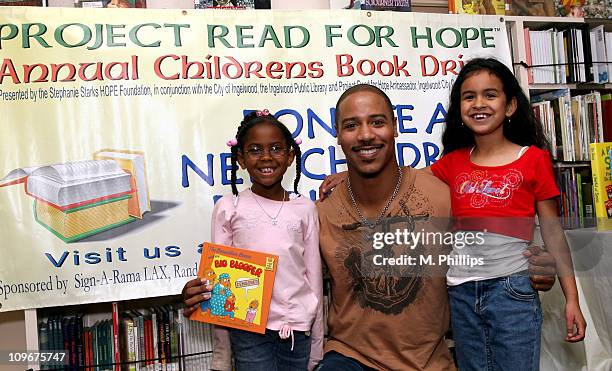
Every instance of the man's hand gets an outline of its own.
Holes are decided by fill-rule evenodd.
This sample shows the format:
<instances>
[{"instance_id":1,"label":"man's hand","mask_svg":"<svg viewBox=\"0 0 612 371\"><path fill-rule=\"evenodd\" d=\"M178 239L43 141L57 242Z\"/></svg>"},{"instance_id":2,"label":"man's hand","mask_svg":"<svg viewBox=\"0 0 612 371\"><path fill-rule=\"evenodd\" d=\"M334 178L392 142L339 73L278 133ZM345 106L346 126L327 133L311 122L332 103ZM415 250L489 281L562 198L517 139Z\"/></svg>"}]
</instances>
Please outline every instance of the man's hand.
<instances>
[{"instance_id":1,"label":"man's hand","mask_svg":"<svg viewBox=\"0 0 612 371\"><path fill-rule=\"evenodd\" d=\"M528 258L529 266L529 272L531 284L536 290L543 291L547 291L551 289L555 282L556 278L555 258L548 252L543 250L538 246L531 246L523 252L523 255Z\"/></svg>"},{"instance_id":2,"label":"man's hand","mask_svg":"<svg viewBox=\"0 0 612 371\"><path fill-rule=\"evenodd\" d=\"M196 311L200 303L205 300L209 300L211 296L212 286L207 284L209 282L206 280L197 278L187 282L184 287L182 291L182 296L183 302L185 306L183 313L185 317L189 317L192 313Z\"/></svg>"},{"instance_id":3,"label":"man's hand","mask_svg":"<svg viewBox=\"0 0 612 371\"><path fill-rule=\"evenodd\" d=\"M335 187L343 182L348 176L348 172L344 171L339 173L327 175L322 183L319 188L319 199L324 200L331 192Z\"/></svg>"}]
</instances>

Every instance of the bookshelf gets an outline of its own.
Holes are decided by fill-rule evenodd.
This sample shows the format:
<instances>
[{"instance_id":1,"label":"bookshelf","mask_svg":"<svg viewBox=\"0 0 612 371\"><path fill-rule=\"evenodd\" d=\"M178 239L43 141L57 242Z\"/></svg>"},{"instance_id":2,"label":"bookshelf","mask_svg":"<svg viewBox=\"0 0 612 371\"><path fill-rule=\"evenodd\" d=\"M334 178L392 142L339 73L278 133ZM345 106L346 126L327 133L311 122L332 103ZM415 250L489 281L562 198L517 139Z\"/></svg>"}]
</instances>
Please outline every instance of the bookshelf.
<instances>
[{"instance_id":1,"label":"bookshelf","mask_svg":"<svg viewBox=\"0 0 612 371\"><path fill-rule=\"evenodd\" d=\"M589 213L593 210L591 168L588 144L610 140L608 132L611 124L605 122L606 112L602 96L612 90L612 81L599 78L598 69L593 67L609 60L610 50L605 54L606 44L593 44L596 38L591 31L597 27L605 39L609 38L608 32L612 32L612 20L559 17L523 17L507 16L506 22L512 53L515 74L527 96L531 98L535 113L542 122L553 148L554 164L562 194L559 208L565 225L569 229L589 227L595 222ZM604 49L603 60L597 50ZM591 51L591 43L596 50ZM537 81L557 81L555 83ZM544 59L541 54L548 54Z\"/></svg>"}]
</instances>

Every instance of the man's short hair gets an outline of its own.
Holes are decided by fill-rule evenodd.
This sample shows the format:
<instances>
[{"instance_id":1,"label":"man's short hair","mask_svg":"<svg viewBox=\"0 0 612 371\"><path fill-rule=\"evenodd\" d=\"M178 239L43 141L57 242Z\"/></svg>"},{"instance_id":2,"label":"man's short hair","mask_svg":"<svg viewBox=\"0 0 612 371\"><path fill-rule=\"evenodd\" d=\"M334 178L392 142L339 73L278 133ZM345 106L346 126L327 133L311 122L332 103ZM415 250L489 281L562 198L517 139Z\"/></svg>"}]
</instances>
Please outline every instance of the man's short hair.
<instances>
[{"instance_id":1,"label":"man's short hair","mask_svg":"<svg viewBox=\"0 0 612 371\"><path fill-rule=\"evenodd\" d=\"M386 93L377 87L373 85L367 84L358 84L351 87L345 91L340 97L337 102L335 109L335 114L334 118L336 127L338 125L339 113L339 107L342 102L351 95L358 92L364 91L368 91L379 95L384 98L389 110L391 117L394 117L394 111L393 106L390 99Z\"/></svg>"}]
</instances>

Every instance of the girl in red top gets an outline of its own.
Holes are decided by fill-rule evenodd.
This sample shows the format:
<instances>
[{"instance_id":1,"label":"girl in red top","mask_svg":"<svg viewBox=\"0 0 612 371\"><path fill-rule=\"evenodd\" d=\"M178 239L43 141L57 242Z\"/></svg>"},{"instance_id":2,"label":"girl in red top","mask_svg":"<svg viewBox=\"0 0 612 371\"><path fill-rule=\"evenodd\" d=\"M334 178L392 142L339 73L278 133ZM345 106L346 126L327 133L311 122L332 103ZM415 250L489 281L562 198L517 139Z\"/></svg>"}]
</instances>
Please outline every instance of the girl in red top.
<instances>
[{"instance_id":1,"label":"girl in red top","mask_svg":"<svg viewBox=\"0 0 612 371\"><path fill-rule=\"evenodd\" d=\"M473 244L456 243L450 256L447 278L451 308L451 319L459 369L463 371L492 369L535 370L539 369L540 336L542 316L537 292L531 287L527 272L528 263L521 253L533 238L534 216L537 211L543 240L555 258L559 280L566 298L566 341L575 342L584 339L586 324L580 309L571 256L559 221L555 199L559 194L552 169L547 142L540 124L536 121L528 100L511 71L496 59L474 59L464 66L453 85L442 142L444 147L443 157L431 167L432 173L449 185L456 238L466 231L482 233Z\"/></svg>"}]
</instances>

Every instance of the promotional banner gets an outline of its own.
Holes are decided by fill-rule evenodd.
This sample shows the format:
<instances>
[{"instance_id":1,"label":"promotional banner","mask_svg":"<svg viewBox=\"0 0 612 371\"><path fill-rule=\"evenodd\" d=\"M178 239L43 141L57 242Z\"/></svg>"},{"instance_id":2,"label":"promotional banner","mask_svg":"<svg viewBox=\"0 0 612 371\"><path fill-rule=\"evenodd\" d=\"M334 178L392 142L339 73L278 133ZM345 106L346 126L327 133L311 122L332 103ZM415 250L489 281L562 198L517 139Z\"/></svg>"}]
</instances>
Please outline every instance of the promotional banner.
<instances>
[{"instance_id":1,"label":"promotional banner","mask_svg":"<svg viewBox=\"0 0 612 371\"><path fill-rule=\"evenodd\" d=\"M450 87L464 62L476 56L494 56L510 66L510 56L504 21L498 17L340 10L285 12L274 11L4 8L0 10L0 227L2 258L0 262L0 311L176 294L198 271L200 244L210 239L210 214L216 199L230 192L231 159L226 142L234 136L245 112L267 109L278 117L302 142L300 193L315 199L323 176L347 169L343 153L336 144L334 105L342 92L357 82L376 85L390 95L398 122L397 154L400 164L423 168L440 156L440 141ZM294 168L285 173L284 184L290 189L296 174ZM249 187L246 172L239 171L239 190Z\"/></svg>"}]
</instances>

